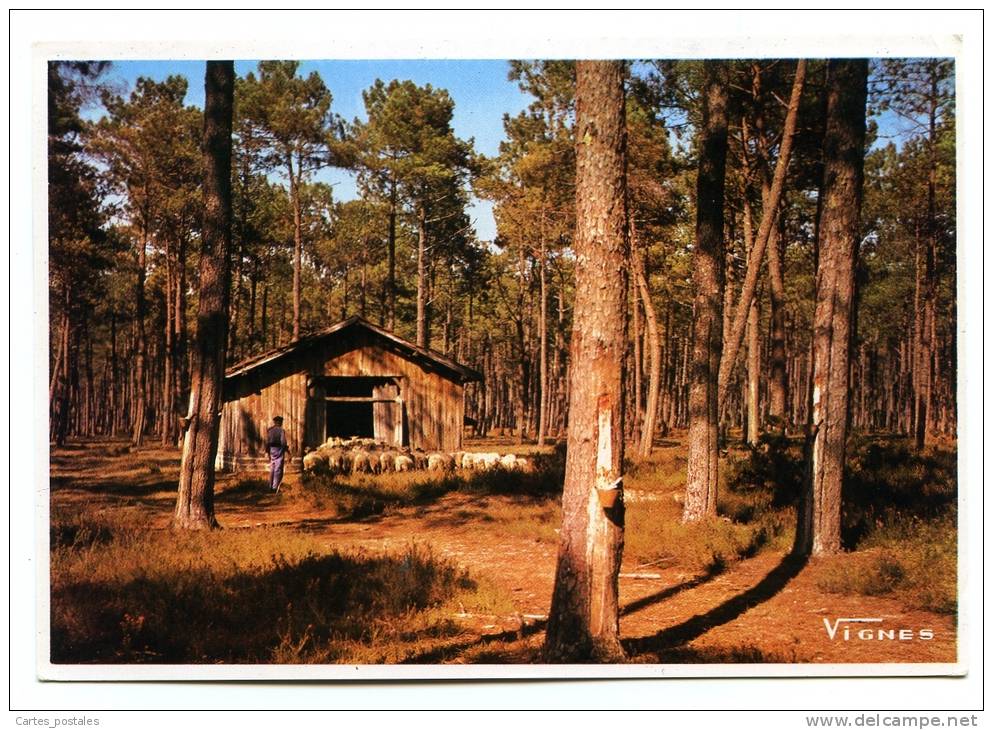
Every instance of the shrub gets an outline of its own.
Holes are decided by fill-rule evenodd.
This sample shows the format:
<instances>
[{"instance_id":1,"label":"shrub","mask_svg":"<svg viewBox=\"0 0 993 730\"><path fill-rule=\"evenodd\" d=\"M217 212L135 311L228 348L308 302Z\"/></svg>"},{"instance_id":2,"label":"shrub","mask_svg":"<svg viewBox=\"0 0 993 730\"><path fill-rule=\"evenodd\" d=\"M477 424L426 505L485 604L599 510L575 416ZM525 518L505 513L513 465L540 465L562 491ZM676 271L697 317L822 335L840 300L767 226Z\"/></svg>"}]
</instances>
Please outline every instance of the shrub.
<instances>
[{"instance_id":1,"label":"shrub","mask_svg":"<svg viewBox=\"0 0 993 730\"><path fill-rule=\"evenodd\" d=\"M758 446L748 449L744 457L729 456L723 471L723 484L727 491L738 493L760 492L768 494L768 506L778 508L795 506L803 485L804 469L802 446L799 440L792 440L779 432L766 432L761 435Z\"/></svg>"},{"instance_id":2,"label":"shrub","mask_svg":"<svg viewBox=\"0 0 993 730\"><path fill-rule=\"evenodd\" d=\"M819 566L816 585L829 592L872 595L891 594L908 607L944 613L955 613L957 605L957 542L954 515L950 513L939 518L924 520L915 517L901 518L873 529L865 538L859 551L832 557Z\"/></svg>"},{"instance_id":3,"label":"shrub","mask_svg":"<svg viewBox=\"0 0 993 730\"><path fill-rule=\"evenodd\" d=\"M828 592L845 594L878 595L891 593L900 586L905 578L904 568L898 557L888 551L871 551L831 557L820 569L816 582L819 588Z\"/></svg>"},{"instance_id":4,"label":"shrub","mask_svg":"<svg viewBox=\"0 0 993 730\"><path fill-rule=\"evenodd\" d=\"M721 572L730 564L742 558L755 554L767 540L768 536L760 526L735 524L718 518L690 524L681 523L679 510L674 510L664 502L635 502L628 509L626 522L625 555L639 562L664 562L680 565L695 572L712 574Z\"/></svg>"},{"instance_id":5,"label":"shrub","mask_svg":"<svg viewBox=\"0 0 993 730\"><path fill-rule=\"evenodd\" d=\"M923 520L938 519L954 510L957 498L956 458L954 452L945 451L915 452L903 441L862 438L850 439L843 489L842 540L844 547L851 549L861 545L867 536L880 526L899 523L914 517Z\"/></svg>"},{"instance_id":6,"label":"shrub","mask_svg":"<svg viewBox=\"0 0 993 730\"><path fill-rule=\"evenodd\" d=\"M507 611L509 604L499 592L469 577L466 571L416 545L396 554L318 553L320 540L288 529L225 530L207 535L154 531L134 532L105 525L98 530L76 530L76 535L100 535L100 539L53 542L51 596L52 662L112 663L289 662L352 661L357 655L382 655L382 661L402 660L423 650L425 644L460 631L447 618L464 606L477 611ZM72 527L56 517L54 533L69 536Z\"/></svg>"}]
</instances>

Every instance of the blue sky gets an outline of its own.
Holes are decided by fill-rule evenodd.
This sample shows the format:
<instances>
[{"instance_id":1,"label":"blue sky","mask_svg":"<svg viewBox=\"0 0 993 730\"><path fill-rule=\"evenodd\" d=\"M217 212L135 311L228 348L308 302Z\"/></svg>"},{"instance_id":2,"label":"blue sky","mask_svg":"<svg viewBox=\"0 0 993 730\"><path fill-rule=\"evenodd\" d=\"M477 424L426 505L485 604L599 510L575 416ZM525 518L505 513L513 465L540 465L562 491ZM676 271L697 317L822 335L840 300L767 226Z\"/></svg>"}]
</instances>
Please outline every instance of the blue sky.
<instances>
[{"instance_id":1,"label":"blue sky","mask_svg":"<svg viewBox=\"0 0 993 730\"><path fill-rule=\"evenodd\" d=\"M463 139L473 138L477 152L495 156L503 136L503 114L515 115L526 108L531 99L506 77L510 66L506 60L414 60L321 60L301 62L300 72L303 76L317 70L333 95L332 110L348 121L366 118L361 94L377 80L409 79L420 85L428 84L448 91L455 103L453 125L456 135ZM173 74L183 75L190 82L186 103L203 107L204 62L191 60L114 61L106 79L119 86L122 93L130 91L139 75L160 81ZM337 200L349 200L357 197L354 175L342 169L328 168L317 173L317 179L332 185ZM491 202L472 199L470 213L480 240L492 240L496 234ZM907 122L888 112L877 118L880 134L877 147L894 140L899 145L910 127ZM235 61L236 72L240 77L257 68L257 60ZM99 116L101 109L90 109L88 116Z\"/></svg>"},{"instance_id":2,"label":"blue sky","mask_svg":"<svg viewBox=\"0 0 993 730\"><path fill-rule=\"evenodd\" d=\"M348 121L365 118L362 94L378 78L388 83L391 79L411 80L420 85L430 84L447 90L455 102L453 125L456 135L463 139L474 139L476 151L488 155L495 155L503 135L502 119L505 112L514 115L526 108L531 99L506 77L510 66L504 60L363 60L333 61L301 61L300 74L305 75L316 70L332 93L332 110ZM190 82L186 103L203 107L204 61L172 61L114 61L106 79L130 90L138 77L145 76L160 81L173 74L183 75ZM344 170L326 169L316 177L333 185L337 200L345 200L357 198L354 176ZM492 240L496 232L490 202L474 200L470 211L480 240ZM257 68L257 61L235 61L236 72L240 77ZM91 114L98 116L100 110L91 110Z\"/></svg>"}]
</instances>

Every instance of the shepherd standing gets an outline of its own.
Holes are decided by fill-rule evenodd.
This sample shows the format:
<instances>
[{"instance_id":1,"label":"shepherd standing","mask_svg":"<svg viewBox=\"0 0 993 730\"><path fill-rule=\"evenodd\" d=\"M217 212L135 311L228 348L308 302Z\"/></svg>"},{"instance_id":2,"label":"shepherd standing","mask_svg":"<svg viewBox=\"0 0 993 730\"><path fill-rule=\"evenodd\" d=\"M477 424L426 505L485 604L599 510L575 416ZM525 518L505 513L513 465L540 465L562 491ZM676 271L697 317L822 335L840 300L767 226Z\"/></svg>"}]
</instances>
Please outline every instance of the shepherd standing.
<instances>
[{"instance_id":1,"label":"shepherd standing","mask_svg":"<svg viewBox=\"0 0 993 730\"><path fill-rule=\"evenodd\" d=\"M288 445L284 429L282 428L283 418L277 415L273 417L273 426L268 429L266 439L266 445L270 460L270 490L277 493L283 477L284 459L288 451Z\"/></svg>"}]
</instances>

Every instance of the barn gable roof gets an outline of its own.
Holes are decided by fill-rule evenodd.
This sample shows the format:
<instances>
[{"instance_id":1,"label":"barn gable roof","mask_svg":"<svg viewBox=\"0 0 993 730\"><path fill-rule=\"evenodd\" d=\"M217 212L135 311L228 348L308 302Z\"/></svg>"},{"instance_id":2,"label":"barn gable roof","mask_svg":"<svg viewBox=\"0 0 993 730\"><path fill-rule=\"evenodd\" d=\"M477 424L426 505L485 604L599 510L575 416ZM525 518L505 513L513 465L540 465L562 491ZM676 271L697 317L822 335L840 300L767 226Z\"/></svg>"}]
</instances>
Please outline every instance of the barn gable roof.
<instances>
[{"instance_id":1,"label":"barn gable roof","mask_svg":"<svg viewBox=\"0 0 993 730\"><path fill-rule=\"evenodd\" d=\"M369 322L360 316L355 315L325 329L304 336L283 346L270 351L244 360L228 368L225 375L226 379L238 377L262 367L271 365L301 350L319 346L340 337L346 336L357 328L365 330L385 340L402 355L415 362L420 362L445 373L452 379L463 383L483 380L481 374L433 350L419 346Z\"/></svg>"}]
</instances>

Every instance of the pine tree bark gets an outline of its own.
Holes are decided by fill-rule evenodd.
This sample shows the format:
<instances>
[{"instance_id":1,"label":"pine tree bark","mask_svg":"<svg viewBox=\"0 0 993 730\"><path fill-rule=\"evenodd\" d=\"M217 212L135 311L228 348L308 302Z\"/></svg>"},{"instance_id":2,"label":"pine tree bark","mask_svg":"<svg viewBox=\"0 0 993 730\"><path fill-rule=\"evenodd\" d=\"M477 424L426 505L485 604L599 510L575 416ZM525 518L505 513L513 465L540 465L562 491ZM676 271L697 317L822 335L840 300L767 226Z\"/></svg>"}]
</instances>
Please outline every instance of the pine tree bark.
<instances>
[{"instance_id":1,"label":"pine tree bark","mask_svg":"<svg viewBox=\"0 0 993 730\"><path fill-rule=\"evenodd\" d=\"M387 317L389 331L395 331L396 325L396 231L398 196L396 174L391 172L389 203L387 261Z\"/></svg>"},{"instance_id":2,"label":"pine tree bark","mask_svg":"<svg viewBox=\"0 0 993 730\"><path fill-rule=\"evenodd\" d=\"M230 277L231 222L231 137L234 83L233 61L208 61L205 77L204 144L204 216L200 265L200 291L193 359L189 422L184 441L180 472L179 488L173 526L184 529L209 529L217 526L213 496L220 413L223 402L223 384L226 356Z\"/></svg>"},{"instance_id":3,"label":"pine tree bark","mask_svg":"<svg viewBox=\"0 0 993 730\"><path fill-rule=\"evenodd\" d=\"M820 555L838 552L841 548L841 498L849 406L850 354L855 281L855 265L858 251L864 151L868 63L863 58L829 61L827 113L824 147L824 175L821 190L812 363L810 414L807 448L808 472L800 506L795 548L798 553Z\"/></svg>"},{"instance_id":4,"label":"pine tree bark","mask_svg":"<svg viewBox=\"0 0 993 730\"><path fill-rule=\"evenodd\" d=\"M783 221L778 209L774 212L775 218L766 250L766 256L770 290L769 301L770 326L769 335L768 410L769 421L781 431L785 432L787 407L787 387L784 314L785 294L783 277L784 257L784 228ZM760 113L756 118L757 146L761 162L762 197L763 208L771 195L772 175L768 142L765 132L765 117ZM761 93L761 81L760 68L756 63L752 94L757 100Z\"/></svg>"},{"instance_id":5,"label":"pine tree bark","mask_svg":"<svg viewBox=\"0 0 993 730\"><path fill-rule=\"evenodd\" d=\"M624 444L624 369L628 250L626 197L623 63L614 61L578 61L577 65L576 106L577 171L576 202L576 295L569 372L571 395L561 537L554 590L544 648L545 659L558 662L615 661L624 657L619 641L618 579L623 543L624 508L622 495L609 509L600 505L597 489L621 484Z\"/></svg>"},{"instance_id":6,"label":"pine tree bark","mask_svg":"<svg viewBox=\"0 0 993 730\"><path fill-rule=\"evenodd\" d=\"M416 335L416 344L421 347L429 347L427 287L427 251L426 211L423 201L418 206L418 218L417 229L418 233L417 264Z\"/></svg>"},{"instance_id":7,"label":"pine tree bark","mask_svg":"<svg viewBox=\"0 0 993 730\"><path fill-rule=\"evenodd\" d=\"M176 335L176 359L177 363L176 380L177 393L176 398L176 408L178 412L188 395L189 383L187 313L187 253L188 243L186 235L181 235L178 252L178 279L177 284L175 313L176 321L175 329ZM174 420L174 427L179 425Z\"/></svg>"},{"instance_id":8,"label":"pine tree bark","mask_svg":"<svg viewBox=\"0 0 993 730\"><path fill-rule=\"evenodd\" d=\"M754 297L764 255L772 231L783 190L794 139L800 102L806 71L806 61L801 59L798 63L784 126L782 141L770 192L763 204L762 218L756 238L748 257L745 277L721 358L718 385L720 410L724 408L731 376L744 335L751 301Z\"/></svg>"},{"instance_id":9,"label":"pine tree bark","mask_svg":"<svg viewBox=\"0 0 993 730\"><path fill-rule=\"evenodd\" d=\"M934 370L935 349L933 321L935 317L937 285L936 264L937 246L936 197L936 163L937 78L932 76L929 112L929 134L927 143L928 165L925 229L923 240L918 239L921 250L919 255L920 269L919 325L915 371L915 445L918 450L923 449L929 440L929 425L933 417L932 406L935 369Z\"/></svg>"},{"instance_id":10,"label":"pine tree bark","mask_svg":"<svg viewBox=\"0 0 993 730\"><path fill-rule=\"evenodd\" d=\"M63 321L60 333L58 353L50 385L50 439L58 446L64 446L67 439L69 418L71 405L70 388L71 359L70 334L72 326L70 313L71 295L71 288L66 283L63 295Z\"/></svg>"},{"instance_id":11,"label":"pine tree bark","mask_svg":"<svg viewBox=\"0 0 993 730\"><path fill-rule=\"evenodd\" d=\"M776 230L770 242L767 257L769 277L770 321L769 337L770 341L769 376L768 385L770 422L775 421L779 429L785 429L787 387L784 306L785 308L785 292L783 276L783 238L781 230Z\"/></svg>"},{"instance_id":12,"label":"pine tree bark","mask_svg":"<svg viewBox=\"0 0 993 730\"><path fill-rule=\"evenodd\" d=\"M287 164L290 186L291 203L293 211L294 235L294 247L292 292L293 306L292 339L296 340L300 338L301 330L301 317L302 301L301 297L302 281L301 275L302 259L302 220L301 205L299 195L299 184L300 170L299 165L294 173L292 150L287 155Z\"/></svg>"},{"instance_id":13,"label":"pine tree bark","mask_svg":"<svg viewBox=\"0 0 993 730\"><path fill-rule=\"evenodd\" d=\"M108 395L109 399L108 417L107 421L108 435L112 437L116 436L118 423L117 419L119 411L123 410L118 393L118 379L119 375L117 341L117 320L116 311L112 310L110 314L110 347L109 360L110 382Z\"/></svg>"},{"instance_id":14,"label":"pine tree bark","mask_svg":"<svg viewBox=\"0 0 993 730\"><path fill-rule=\"evenodd\" d=\"M716 502L718 471L718 398L717 387L722 345L722 268L724 264L723 238L725 171L728 139L727 88L727 65L718 61L707 61L698 169L696 238L693 256L694 307L692 329L692 350L689 375L689 423L686 497L684 503L683 522L694 522L716 514Z\"/></svg>"},{"instance_id":15,"label":"pine tree bark","mask_svg":"<svg viewBox=\"0 0 993 730\"><path fill-rule=\"evenodd\" d=\"M147 399L148 393L146 367L147 355L147 343L145 329L146 304L145 297L145 285L147 270L148 229L150 225L148 207L146 202L143 218L143 231L137 258L138 267L135 291L135 349L134 388L134 417L131 444L140 447L143 441L147 416Z\"/></svg>"},{"instance_id":16,"label":"pine tree bark","mask_svg":"<svg viewBox=\"0 0 993 730\"><path fill-rule=\"evenodd\" d=\"M547 435L548 419L548 339L547 312L548 302L546 265L546 244L544 230L544 213L543 211L540 239L539 264L540 307L539 318L539 374L538 395L539 399L538 414L537 445L543 447Z\"/></svg>"},{"instance_id":17,"label":"pine tree bark","mask_svg":"<svg viewBox=\"0 0 993 730\"><path fill-rule=\"evenodd\" d=\"M642 317L637 286L633 284L629 286L630 304L630 352L631 362L629 372L633 375L629 379L630 387L628 416L626 420L628 427L627 440L640 443L641 437L640 432L643 425L643 407L644 403L643 394L644 389L642 384L644 356L643 350L646 346L647 340L642 331ZM632 275L634 271L635 254L632 249ZM633 249L634 238L629 232L629 240Z\"/></svg>"},{"instance_id":18,"label":"pine tree bark","mask_svg":"<svg viewBox=\"0 0 993 730\"><path fill-rule=\"evenodd\" d=\"M167 234L165 238L165 280L164 293L165 313L163 331L163 379L159 402L160 411L164 416L159 419L158 430L161 445L165 446L168 442L168 415L170 411L170 398L173 385L174 369L173 326L174 322L173 305L174 272L171 239Z\"/></svg>"},{"instance_id":19,"label":"pine tree bark","mask_svg":"<svg viewBox=\"0 0 993 730\"><path fill-rule=\"evenodd\" d=\"M651 454L659 409L659 402L661 387L662 357L662 348L657 315L648 285L643 255L639 248L633 224L629 224L629 233L636 283L645 314L645 324L647 333L649 356L649 382L639 449L639 454L643 459Z\"/></svg>"},{"instance_id":20,"label":"pine tree bark","mask_svg":"<svg viewBox=\"0 0 993 730\"><path fill-rule=\"evenodd\" d=\"M753 447L758 445L760 430L759 397L760 345L758 297L753 297L747 324L746 411L746 419L747 425L746 438L747 444Z\"/></svg>"}]
</instances>

